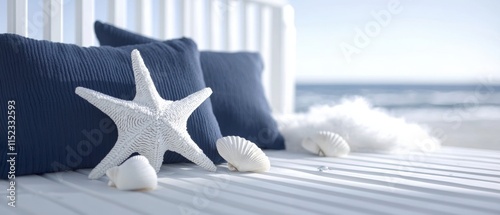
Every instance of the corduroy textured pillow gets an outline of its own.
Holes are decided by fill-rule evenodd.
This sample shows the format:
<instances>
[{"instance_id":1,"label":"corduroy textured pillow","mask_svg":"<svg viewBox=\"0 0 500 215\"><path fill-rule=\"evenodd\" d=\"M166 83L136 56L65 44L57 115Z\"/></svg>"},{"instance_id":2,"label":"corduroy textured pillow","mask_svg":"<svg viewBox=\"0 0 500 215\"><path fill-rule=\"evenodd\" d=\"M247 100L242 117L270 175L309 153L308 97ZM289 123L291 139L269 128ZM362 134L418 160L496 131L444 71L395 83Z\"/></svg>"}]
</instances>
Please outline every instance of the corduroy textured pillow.
<instances>
[{"instance_id":1,"label":"corduroy textured pillow","mask_svg":"<svg viewBox=\"0 0 500 215\"><path fill-rule=\"evenodd\" d=\"M243 137L252 141L257 144L260 148L267 149L284 149L284 140L278 130L276 122L272 117L270 107L266 99L261 81L263 63L259 54L246 52L233 53L213 52L201 52L200 59L206 85L212 88L214 92L211 99L214 112L220 126L221 132L223 136L235 135ZM101 45L118 46L156 42L156 40L132 33L114 26L97 21L94 26L96 35Z\"/></svg>"},{"instance_id":2,"label":"corduroy textured pillow","mask_svg":"<svg viewBox=\"0 0 500 215\"><path fill-rule=\"evenodd\" d=\"M178 100L206 87L199 62L199 53L193 41L185 38L162 42L116 48L110 47L98 47L84 48L74 45L35 40L11 34L0 34L0 113L6 113L0 116L1 127L0 138L6 141L7 137L7 101L15 100L15 136L16 168L16 175L55 172L55 171L94 167L110 150L116 141L117 133L115 125L109 117L83 99L75 94L75 87L80 86L95 90L117 98L132 100L135 95L135 86L131 63L130 54L133 49L138 49L142 55L157 89L162 97L169 100ZM221 137L219 127L212 110L211 102L207 99L188 119L188 131L193 139L214 163L223 162L215 147L216 140ZM7 144L0 144L1 165L0 178L6 178L9 167L5 161L9 159ZM164 163L187 162L185 158L173 152L167 152L164 157Z\"/></svg>"}]
</instances>

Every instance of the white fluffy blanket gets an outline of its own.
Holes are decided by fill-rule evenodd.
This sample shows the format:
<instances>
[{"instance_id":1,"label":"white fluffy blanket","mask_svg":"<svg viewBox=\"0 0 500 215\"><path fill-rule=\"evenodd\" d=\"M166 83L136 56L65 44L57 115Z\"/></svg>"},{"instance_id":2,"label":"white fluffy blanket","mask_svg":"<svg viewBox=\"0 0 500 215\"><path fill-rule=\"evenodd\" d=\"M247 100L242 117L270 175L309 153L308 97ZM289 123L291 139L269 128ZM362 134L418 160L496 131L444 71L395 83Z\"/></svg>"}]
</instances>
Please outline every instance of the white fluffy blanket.
<instances>
[{"instance_id":1,"label":"white fluffy blanket","mask_svg":"<svg viewBox=\"0 0 500 215\"><path fill-rule=\"evenodd\" d=\"M339 104L334 106L317 106L310 109L309 112L290 115L275 116L281 132L285 139L286 149L292 151L304 151L301 146L302 140L318 131L329 131L334 132L342 136L348 143L352 151L399 153L413 151L422 151L426 152L433 151L440 147L440 141L431 135L428 129L418 124L406 122L405 119L392 116L382 109L373 107L363 98L346 99Z\"/></svg>"}]
</instances>

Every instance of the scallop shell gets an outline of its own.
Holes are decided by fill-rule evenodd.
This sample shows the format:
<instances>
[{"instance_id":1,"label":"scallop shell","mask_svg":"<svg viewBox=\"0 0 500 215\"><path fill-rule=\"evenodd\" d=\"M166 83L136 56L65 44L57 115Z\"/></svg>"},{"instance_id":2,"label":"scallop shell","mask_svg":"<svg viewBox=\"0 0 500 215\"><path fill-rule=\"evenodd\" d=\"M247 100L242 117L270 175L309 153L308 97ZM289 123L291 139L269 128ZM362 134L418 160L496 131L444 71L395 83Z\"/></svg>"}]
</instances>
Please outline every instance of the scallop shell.
<instances>
[{"instance_id":1,"label":"scallop shell","mask_svg":"<svg viewBox=\"0 0 500 215\"><path fill-rule=\"evenodd\" d=\"M149 162L147 158L143 156L134 156L125 161L122 165L111 168L106 171L106 174L109 179L108 186L114 186L118 189L123 190L151 190L156 188L157 184L157 177L156 172Z\"/></svg>"},{"instance_id":2,"label":"scallop shell","mask_svg":"<svg viewBox=\"0 0 500 215\"><path fill-rule=\"evenodd\" d=\"M252 142L240 137L236 136L228 136L218 139L216 145L217 149L219 153L228 163L228 167L231 171L250 172L267 172L270 168L270 163L269 159L261 149L256 145Z\"/></svg>"},{"instance_id":3,"label":"scallop shell","mask_svg":"<svg viewBox=\"0 0 500 215\"><path fill-rule=\"evenodd\" d=\"M350 152L350 148L347 142L339 135L335 133L327 131L320 131L306 138L302 142L302 147L308 151L320 156L335 157L345 156Z\"/></svg>"}]
</instances>

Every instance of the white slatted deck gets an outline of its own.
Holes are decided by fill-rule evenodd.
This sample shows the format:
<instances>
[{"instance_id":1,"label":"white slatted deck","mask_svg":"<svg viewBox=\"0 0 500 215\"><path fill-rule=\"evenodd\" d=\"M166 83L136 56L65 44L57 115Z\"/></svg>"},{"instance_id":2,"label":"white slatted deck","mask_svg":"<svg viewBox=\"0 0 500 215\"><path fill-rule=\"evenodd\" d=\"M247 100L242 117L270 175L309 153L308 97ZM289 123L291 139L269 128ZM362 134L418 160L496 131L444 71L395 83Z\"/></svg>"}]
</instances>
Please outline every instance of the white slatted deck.
<instances>
[{"instance_id":1,"label":"white slatted deck","mask_svg":"<svg viewBox=\"0 0 500 215\"><path fill-rule=\"evenodd\" d=\"M90 170L18 177L17 181L17 208L8 207L5 197L0 206L0 214L181 214L500 214L500 151L492 151L458 148L444 148L437 153L426 155L392 155L353 153L347 158L324 158L281 151L265 151L271 159L272 166L271 171L263 174L229 172L222 164L216 173L207 172L191 164L163 165L159 175L159 188L150 192L123 192L107 186L107 177L93 181L86 178ZM6 196L7 181L1 181L0 195ZM332 169L323 172L317 171L319 166L326 166Z\"/></svg>"}]
</instances>

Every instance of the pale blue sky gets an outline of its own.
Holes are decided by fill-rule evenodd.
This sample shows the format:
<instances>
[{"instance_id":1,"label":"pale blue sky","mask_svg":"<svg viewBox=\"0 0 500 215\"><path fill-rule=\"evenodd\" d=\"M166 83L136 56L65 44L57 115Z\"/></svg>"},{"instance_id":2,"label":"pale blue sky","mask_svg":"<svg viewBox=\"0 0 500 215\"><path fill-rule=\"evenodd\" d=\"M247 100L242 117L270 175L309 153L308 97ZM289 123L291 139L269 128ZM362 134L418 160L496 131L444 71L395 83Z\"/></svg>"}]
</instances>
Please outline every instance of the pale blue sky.
<instances>
[{"instance_id":1,"label":"pale blue sky","mask_svg":"<svg viewBox=\"0 0 500 215\"><path fill-rule=\"evenodd\" d=\"M366 43L361 46L355 44L357 29L366 33L365 27L371 25L372 32L376 30L377 20L371 12L382 13L388 11L388 5L395 0L289 0L296 12L297 41L297 81L302 82L386 82L453 83L475 83L490 76L495 82L500 83L500 0L398 0L400 13L391 14L391 21L369 37ZM96 2L96 19L106 20L107 4ZM31 15L38 10L43 0L29 0L29 10ZM74 14L65 13L64 29L71 29L74 22ZM74 32L67 31L64 38L65 42L74 42ZM31 37L41 39L43 30L35 28ZM74 0L65 0L65 7L74 8ZM346 50L354 50L358 53L349 55L343 54L342 47ZM0 32L6 32L5 21L0 21ZM134 17L133 7L128 6L129 17ZM6 20L5 11L0 11L0 20ZM130 18L127 24L133 30L134 20ZM153 28L153 35L158 35L157 29ZM5 5L6 0L0 0L0 5ZM157 11L153 11L153 17L157 17ZM133 5L135 0L127 0Z\"/></svg>"},{"instance_id":2,"label":"pale blue sky","mask_svg":"<svg viewBox=\"0 0 500 215\"><path fill-rule=\"evenodd\" d=\"M359 54L353 54L349 64L340 48L342 43L352 44L356 33L356 28L364 29L366 24L376 20L370 13L386 10L390 0L289 0L295 8L297 32L297 62L298 80L346 82L418 82L475 83L480 79L490 76L500 84L500 0L400 0L401 13L392 15L392 20L387 26L382 27L378 36L373 36L367 46L361 49Z\"/></svg>"}]
</instances>

